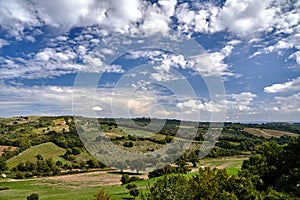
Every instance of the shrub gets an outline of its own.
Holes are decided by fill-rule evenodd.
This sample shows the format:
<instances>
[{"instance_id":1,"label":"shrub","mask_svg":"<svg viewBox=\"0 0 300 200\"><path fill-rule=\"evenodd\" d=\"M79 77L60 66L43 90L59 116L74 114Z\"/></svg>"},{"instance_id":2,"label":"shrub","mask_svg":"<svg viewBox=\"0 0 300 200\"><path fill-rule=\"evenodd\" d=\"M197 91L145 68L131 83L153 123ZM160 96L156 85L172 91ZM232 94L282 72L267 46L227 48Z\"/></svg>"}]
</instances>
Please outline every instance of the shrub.
<instances>
[{"instance_id":1,"label":"shrub","mask_svg":"<svg viewBox=\"0 0 300 200\"><path fill-rule=\"evenodd\" d=\"M101 191L93 197L96 197L92 200L110 200L110 198L107 193L106 191L102 190Z\"/></svg>"},{"instance_id":2,"label":"shrub","mask_svg":"<svg viewBox=\"0 0 300 200\"><path fill-rule=\"evenodd\" d=\"M131 142L126 142L122 145L125 147L133 147L133 142L129 141Z\"/></svg>"},{"instance_id":3,"label":"shrub","mask_svg":"<svg viewBox=\"0 0 300 200\"><path fill-rule=\"evenodd\" d=\"M31 194L31 195L27 197L27 200L39 200L39 195L36 193L35 193Z\"/></svg>"}]
</instances>

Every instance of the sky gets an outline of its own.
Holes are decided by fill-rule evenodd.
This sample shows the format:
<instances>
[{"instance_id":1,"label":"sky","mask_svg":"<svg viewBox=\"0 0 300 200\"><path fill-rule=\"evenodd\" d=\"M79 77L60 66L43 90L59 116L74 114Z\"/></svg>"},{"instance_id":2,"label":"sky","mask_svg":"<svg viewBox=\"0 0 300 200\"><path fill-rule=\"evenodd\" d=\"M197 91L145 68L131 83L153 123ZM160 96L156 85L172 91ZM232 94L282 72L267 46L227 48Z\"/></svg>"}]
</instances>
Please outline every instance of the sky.
<instances>
[{"instance_id":1,"label":"sky","mask_svg":"<svg viewBox=\"0 0 300 200\"><path fill-rule=\"evenodd\" d=\"M173 118L200 121L260 122L277 121L300 122L300 1L284 0L205 0L201 1L173 0L55 0L50 1L30 0L0 0L0 117L36 115L75 115L105 117L142 117Z\"/></svg>"}]
</instances>

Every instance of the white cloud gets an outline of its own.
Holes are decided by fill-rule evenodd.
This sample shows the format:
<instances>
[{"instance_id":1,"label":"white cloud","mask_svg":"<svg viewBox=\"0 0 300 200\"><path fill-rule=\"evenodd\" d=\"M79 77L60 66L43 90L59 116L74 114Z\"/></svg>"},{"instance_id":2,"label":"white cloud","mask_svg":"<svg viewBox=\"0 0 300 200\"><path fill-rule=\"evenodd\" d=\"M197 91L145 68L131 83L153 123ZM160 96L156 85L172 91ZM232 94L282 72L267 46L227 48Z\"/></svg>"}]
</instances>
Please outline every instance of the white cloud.
<instances>
[{"instance_id":1,"label":"white cloud","mask_svg":"<svg viewBox=\"0 0 300 200\"><path fill-rule=\"evenodd\" d=\"M284 92L295 91L299 91L300 89L300 77L296 78L291 81L279 84L274 84L270 86L264 88L264 91L268 93L275 93Z\"/></svg>"},{"instance_id":2,"label":"white cloud","mask_svg":"<svg viewBox=\"0 0 300 200\"><path fill-rule=\"evenodd\" d=\"M252 101L258 96L255 94L253 94L249 92L243 92L239 94L234 94L228 95L228 98L224 101L217 102L209 101L203 101L192 99L190 99L186 101L178 103L177 106L178 107L184 111L182 112L197 112L201 111L216 112L220 112L225 111L228 113L235 113L238 115L242 113L240 112L246 113L247 111L247 113L256 109L252 107Z\"/></svg>"},{"instance_id":3,"label":"white cloud","mask_svg":"<svg viewBox=\"0 0 300 200\"><path fill-rule=\"evenodd\" d=\"M123 73L124 71L121 66L117 65L108 65L102 62L101 56L97 50L95 52L89 50L90 46L90 43L82 45L80 41L76 46L72 47L67 44L69 43L64 43L64 45L58 44L58 47L51 48L49 47L42 49L34 54L32 53L28 55L26 59L20 58L6 58L0 57L0 62L1 66L0 73L1 74L0 79L18 78L19 77L31 79L42 78L47 78L52 77L59 76L72 73L83 72L99 73L103 72L114 73Z\"/></svg>"},{"instance_id":4,"label":"white cloud","mask_svg":"<svg viewBox=\"0 0 300 200\"><path fill-rule=\"evenodd\" d=\"M198 100L191 99L186 101L178 103L177 106L178 107L184 112L188 113L192 112L198 112L202 110L202 111L215 112L220 112L226 109L224 106L224 104L216 103L211 101L207 102L202 102Z\"/></svg>"},{"instance_id":5,"label":"white cloud","mask_svg":"<svg viewBox=\"0 0 300 200\"><path fill-rule=\"evenodd\" d=\"M194 68L200 75L204 77L213 76L233 76L233 75L229 70L229 65L224 62L224 59L229 56L230 56L234 47L230 45L226 45L222 50L218 52L214 52L210 53L202 54L193 58L193 59L195 63Z\"/></svg>"},{"instance_id":6,"label":"white cloud","mask_svg":"<svg viewBox=\"0 0 300 200\"><path fill-rule=\"evenodd\" d=\"M289 59L295 59L298 65L300 65L300 51L298 51L289 56Z\"/></svg>"},{"instance_id":7,"label":"white cloud","mask_svg":"<svg viewBox=\"0 0 300 200\"><path fill-rule=\"evenodd\" d=\"M35 42L36 41L35 37L28 35L29 36L25 36L25 39L31 42Z\"/></svg>"},{"instance_id":8,"label":"white cloud","mask_svg":"<svg viewBox=\"0 0 300 200\"><path fill-rule=\"evenodd\" d=\"M298 112L298 116L299 118L300 106L300 93L297 93L290 96L284 97L277 97L273 98L276 100L277 107L279 108L279 110L286 113L287 112Z\"/></svg>"},{"instance_id":9,"label":"white cloud","mask_svg":"<svg viewBox=\"0 0 300 200\"><path fill-rule=\"evenodd\" d=\"M161 0L153 4L148 1L136 0L126 1L128 0L88 0L84 1L76 0L72 1L64 0L43 1L35 0L31 1L11 0L9 1L0 1L0 23L3 28L9 31L11 35L20 39L24 36L24 30L27 28L32 30L36 27L48 26L57 28L62 31L66 31L73 27L87 27L95 25L101 26L103 31L109 32L114 31L125 33L137 33L141 31L147 34L151 33L160 32L167 33L174 24L171 17L177 18L179 24L177 29L182 32L187 32L190 36L193 32L212 33L220 31L227 30L241 37L247 37L254 34L264 32L269 32L276 29L278 33L282 32L290 34L295 32L295 26L299 25L300 17L298 12L299 6L296 2L292 2L269 0L264 1L256 0L227 0L222 8L211 2L192 2L190 6L188 3L180 3L176 0ZM292 10L287 8L294 6ZM193 4L193 8L189 7Z\"/></svg>"},{"instance_id":10,"label":"white cloud","mask_svg":"<svg viewBox=\"0 0 300 200\"><path fill-rule=\"evenodd\" d=\"M275 14L276 14L276 8L270 8L271 2L270 0L263 1L257 0L247 0L243 1L235 0L227 0L225 3L218 16L219 22L218 20L219 25L227 29L231 32L235 33L240 36L247 36L247 34L251 34L255 32L265 31L272 26Z\"/></svg>"},{"instance_id":11,"label":"white cloud","mask_svg":"<svg viewBox=\"0 0 300 200\"><path fill-rule=\"evenodd\" d=\"M243 92L239 94L232 94L228 96L233 100L227 100L226 105L233 110L240 111L249 111L253 109L250 106L252 102L256 97L257 99L257 95L250 92Z\"/></svg>"},{"instance_id":12,"label":"white cloud","mask_svg":"<svg viewBox=\"0 0 300 200\"><path fill-rule=\"evenodd\" d=\"M102 111L103 110L100 106L96 106L91 109L94 111Z\"/></svg>"},{"instance_id":13,"label":"white cloud","mask_svg":"<svg viewBox=\"0 0 300 200\"><path fill-rule=\"evenodd\" d=\"M0 1L0 13L1 17L0 22L1 26L5 29L14 37L21 39L24 37L24 29L31 29L34 27L41 27L44 25L52 27L62 31L67 31L73 27L86 27L96 25L103 27L107 32L115 31L123 33L142 31L145 33L164 32L168 32L171 21L170 17L174 15L175 9L177 2L176 0L167 1L161 0L154 4L140 0L133 0L129 1L125 0L104 0L100 1L96 0L89 0L83 1L77 0L71 1L65 0L41 1L37 0L29 1L12 0L10 1Z\"/></svg>"},{"instance_id":14,"label":"white cloud","mask_svg":"<svg viewBox=\"0 0 300 200\"><path fill-rule=\"evenodd\" d=\"M9 42L7 40L1 39L0 40L0 49L4 46L9 45Z\"/></svg>"}]
</instances>

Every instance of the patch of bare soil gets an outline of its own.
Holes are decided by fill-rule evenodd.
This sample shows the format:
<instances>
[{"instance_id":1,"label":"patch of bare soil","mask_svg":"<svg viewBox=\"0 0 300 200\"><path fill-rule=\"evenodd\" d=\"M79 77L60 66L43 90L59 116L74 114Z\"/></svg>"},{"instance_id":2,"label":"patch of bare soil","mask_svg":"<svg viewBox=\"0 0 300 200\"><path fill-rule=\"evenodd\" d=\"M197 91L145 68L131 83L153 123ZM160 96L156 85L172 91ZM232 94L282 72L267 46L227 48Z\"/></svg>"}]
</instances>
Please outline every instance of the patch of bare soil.
<instances>
[{"instance_id":1,"label":"patch of bare soil","mask_svg":"<svg viewBox=\"0 0 300 200\"><path fill-rule=\"evenodd\" d=\"M0 145L0 157L2 155L5 149L9 149L10 146L2 145ZM11 146L10 150L13 151L19 147L15 147Z\"/></svg>"},{"instance_id":2,"label":"patch of bare soil","mask_svg":"<svg viewBox=\"0 0 300 200\"><path fill-rule=\"evenodd\" d=\"M41 178L46 182L44 183L50 183L54 181L55 185L59 185L62 184L65 186L75 187L98 186L102 186L117 185L121 184L120 179L121 179L121 175L119 174L115 174L109 173L106 171L99 171L95 172L90 172L78 174L65 175L59 176Z\"/></svg>"}]
</instances>

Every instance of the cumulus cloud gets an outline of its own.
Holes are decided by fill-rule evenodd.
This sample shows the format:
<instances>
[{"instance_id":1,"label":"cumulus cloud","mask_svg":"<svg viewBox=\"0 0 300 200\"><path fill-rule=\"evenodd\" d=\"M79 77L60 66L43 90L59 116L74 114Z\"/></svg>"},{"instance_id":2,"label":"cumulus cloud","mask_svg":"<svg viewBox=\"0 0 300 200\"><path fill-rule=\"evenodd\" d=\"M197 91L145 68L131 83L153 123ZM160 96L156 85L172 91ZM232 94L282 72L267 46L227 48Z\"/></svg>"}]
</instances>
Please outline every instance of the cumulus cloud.
<instances>
[{"instance_id":1,"label":"cumulus cloud","mask_svg":"<svg viewBox=\"0 0 300 200\"><path fill-rule=\"evenodd\" d=\"M2 17L0 23L3 28L10 32L12 36L21 38L25 29L32 29L34 27L41 27L45 25L63 30L68 30L73 27L86 27L97 25L104 27L108 31L117 31L123 33L143 31L145 33L163 32L167 33L174 24L172 17L177 19L178 25L178 30L182 32L186 32L191 35L193 32L210 33L227 30L239 36L244 37L250 34L262 32L270 32L275 28L278 33L282 32L290 34L294 32L294 28L299 22L300 18L297 9L291 10L287 9L288 6L298 8L300 7L295 2L291 2L270 0L264 1L254 0L237 1L239 0L227 0L222 7L211 2L194 3L182 3L175 0L160 0L155 3L141 0L133 0L129 1L123 0L90 0L82 1L78 0L70 1L66 0L40 1L36 0L30 1L11 0L11 1L0 1L0 13Z\"/></svg>"},{"instance_id":2,"label":"cumulus cloud","mask_svg":"<svg viewBox=\"0 0 300 200\"><path fill-rule=\"evenodd\" d=\"M229 65L224 62L224 59L229 56L230 56L234 47L231 45L226 45L221 51L202 54L201 54L193 58L193 59L195 63L194 68L200 75L204 77L215 76L233 76L233 75L229 70Z\"/></svg>"},{"instance_id":3,"label":"cumulus cloud","mask_svg":"<svg viewBox=\"0 0 300 200\"><path fill-rule=\"evenodd\" d=\"M291 112L296 112L296 113L300 111L300 93L297 93L290 96L282 97L275 97L276 102L277 106L278 109L279 107L279 110L286 113L286 112L290 113ZM296 119L298 120L297 117ZM298 116L299 118L299 115Z\"/></svg>"},{"instance_id":4,"label":"cumulus cloud","mask_svg":"<svg viewBox=\"0 0 300 200\"><path fill-rule=\"evenodd\" d=\"M64 75L67 74L81 72L98 73L102 72L119 73L123 73L124 71L121 66L117 65L108 65L102 62L98 55L94 55L94 52L89 52L86 47L79 44L73 48L67 45L62 49L61 47L55 48L57 47L51 48L47 47L34 54L29 54L27 59L19 57L15 58L0 58L1 67L0 72L0 79L19 78L19 77L31 79L42 78L46 78Z\"/></svg>"},{"instance_id":5,"label":"cumulus cloud","mask_svg":"<svg viewBox=\"0 0 300 200\"><path fill-rule=\"evenodd\" d=\"M153 69L155 70L151 75L155 81L166 81L175 80L178 78L170 73L170 68L176 68L187 69L203 77L220 76L233 76L234 74L229 71L230 66L224 62L224 59L231 55L235 45L242 43L238 40L234 40L229 42L226 46L219 51L206 53L201 53L196 56L191 56L186 58L182 55L169 54L162 51L154 50L144 50L132 51L125 57L128 59L133 59L142 58L147 60L156 65Z\"/></svg>"},{"instance_id":6,"label":"cumulus cloud","mask_svg":"<svg viewBox=\"0 0 300 200\"><path fill-rule=\"evenodd\" d=\"M183 112L197 112L202 111L215 112L219 112L226 111L229 113L235 113L237 114L241 112L248 112L253 110L255 108L251 107L253 99L257 98L257 95L249 92L241 92L243 93L236 94L232 94L228 95L226 100L224 101L219 102L207 101L203 101L192 99L190 99L186 101L178 103L177 106L183 110Z\"/></svg>"},{"instance_id":7,"label":"cumulus cloud","mask_svg":"<svg viewBox=\"0 0 300 200\"><path fill-rule=\"evenodd\" d=\"M271 0L264 1L256 0L248 0L244 1L234 0L227 0L224 6L221 10L218 16L219 18L218 25L224 28L229 30L229 31L241 36L245 36L250 33L250 34L254 32L264 31L271 27L273 22L273 19L276 13L276 8L270 8Z\"/></svg>"},{"instance_id":8,"label":"cumulus cloud","mask_svg":"<svg viewBox=\"0 0 300 200\"><path fill-rule=\"evenodd\" d=\"M264 88L264 91L267 93L277 93L284 92L295 91L299 91L300 89L300 77L297 78L292 80L284 83L278 84L274 84L270 86Z\"/></svg>"},{"instance_id":9,"label":"cumulus cloud","mask_svg":"<svg viewBox=\"0 0 300 200\"><path fill-rule=\"evenodd\" d=\"M40 27L45 25L63 31L67 31L73 27L87 27L97 25L102 27L109 31L115 31L123 33L142 31L146 32L167 32L169 29L171 21L170 17L174 15L177 0L167 1L161 0L154 4L146 1L138 0L133 0L129 1L123 0L90 0L82 1L78 0L70 1L66 0L42 1L35 0L29 1L11 0L13 1L0 1L0 11L1 17L0 22L1 26L11 34L11 36L21 39L25 34L24 30Z\"/></svg>"}]
</instances>

